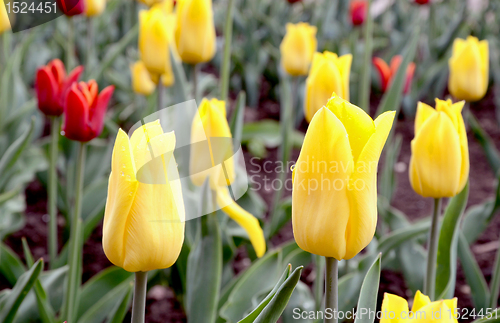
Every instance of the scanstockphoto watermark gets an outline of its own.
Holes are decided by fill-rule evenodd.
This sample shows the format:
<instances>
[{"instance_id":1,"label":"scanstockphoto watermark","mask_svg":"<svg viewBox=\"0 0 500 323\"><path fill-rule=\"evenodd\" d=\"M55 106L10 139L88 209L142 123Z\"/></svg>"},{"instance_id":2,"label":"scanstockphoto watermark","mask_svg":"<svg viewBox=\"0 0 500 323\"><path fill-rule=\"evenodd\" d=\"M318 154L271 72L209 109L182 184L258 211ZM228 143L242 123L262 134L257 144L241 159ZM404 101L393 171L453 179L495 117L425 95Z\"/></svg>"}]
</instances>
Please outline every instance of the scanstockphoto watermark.
<instances>
[{"instance_id":1,"label":"scanstockphoto watermark","mask_svg":"<svg viewBox=\"0 0 500 323\"><path fill-rule=\"evenodd\" d=\"M266 161L262 162L261 158L255 157L250 159L249 177L254 190L261 190L264 185L264 189L279 190L284 189L291 190L294 183L302 191L306 191L310 194L316 191L333 190L338 190L361 191L366 189L368 184L363 179L350 177L349 175L354 172L359 174L368 173L376 173L378 161L367 162L359 161L356 163L352 162L315 160L314 156L307 156L304 161L296 162ZM302 178L293 183L292 178L279 176L278 174L292 172L292 170L309 174L308 179Z\"/></svg>"},{"instance_id":2,"label":"scanstockphoto watermark","mask_svg":"<svg viewBox=\"0 0 500 323\"><path fill-rule=\"evenodd\" d=\"M405 311L399 312L388 310L375 311L367 308L354 309L346 311L340 311L330 308L323 310L314 311L304 310L300 308L293 308L293 319L297 320L301 319L318 320L328 319L345 320L351 320L355 318L363 319L363 318L372 320L377 319L379 320L384 319L404 319L427 320L456 319L478 319L482 318L491 319L498 319L498 312L490 308L486 309L483 313L483 310L477 313L472 313L463 309L450 309L436 308L438 309L431 308L430 311L425 311L419 310L414 312L412 311Z\"/></svg>"}]
</instances>

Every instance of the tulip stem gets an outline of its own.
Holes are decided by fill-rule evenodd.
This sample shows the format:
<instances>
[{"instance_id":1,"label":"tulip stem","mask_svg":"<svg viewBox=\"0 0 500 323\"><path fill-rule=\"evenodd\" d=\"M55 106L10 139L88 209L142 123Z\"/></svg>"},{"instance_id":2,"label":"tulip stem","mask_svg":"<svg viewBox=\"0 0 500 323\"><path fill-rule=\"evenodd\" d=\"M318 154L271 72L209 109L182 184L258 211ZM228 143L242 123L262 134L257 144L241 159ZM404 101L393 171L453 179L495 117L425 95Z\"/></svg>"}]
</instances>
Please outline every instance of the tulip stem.
<instances>
[{"instance_id":1,"label":"tulip stem","mask_svg":"<svg viewBox=\"0 0 500 323\"><path fill-rule=\"evenodd\" d=\"M326 318L326 315L323 323L338 323L338 262L335 258L330 257L326 257L326 269L325 292L325 313L329 308L332 314L333 314L331 318Z\"/></svg>"},{"instance_id":2,"label":"tulip stem","mask_svg":"<svg viewBox=\"0 0 500 323\"><path fill-rule=\"evenodd\" d=\"M132 310L132 316L131 323L145 323L145 306L147 286L147 272L135 272L135 286L133 299Z\"/></svg>"},{"instance_id":3,"label":"tulip stem","mask_svg":"<svg viewBox=\"0 0 500 323\"><path fill-rule=\"evenodd\" d=\"M165 87L162 85L161 76L159 82L158 80L157 91L157 111L159 111L164 108L165 108Z\"/></svg>"},{"instance_id":4,"label":"tulip stem","mask_svg":"<svg viewBox=\"0 0 500 323\"><path fill-rule=\"evenodd\" d=\"M199 101L197 100L198 88L198 64L193 64L192 67L192 78L193 94L193 98L195 101Z\"/></svg>"},{"instance_id":5,"label":"tulip stem","mask_svg":"<svg viewBox=\"0 0 500 323\"><path fill-rule=\"evenodd\" d=\"M439 215L441 207L441 198L434 199L434 209L433 213L431 226L430 231L430 237L428 249L427 269L424 290L424 294L428 295L432 301L434 300L435 294L436 268L437 258L437 254L439 234Z\"/></svg>"},{"instance_id":6,"label":"tulip stem","mask_svg":"<svg viewBox=\"0 0 500 323\"><path fill-rule=\"evenodd\" d=\"M74 28L75 30L74 22L72 17L68 17L67 21L68 23L66 51L66 67L68 71L71 71L74 67L75 44L75 33Z\"/></svg>"},{"instance_id":7,"label":"tulip stem","mask_svg":"<svg viewBox=\"0 0 500 323\"><path fill-rule=\"evenodd\" d=\"M49 176L48 185L48 205L49 221L48 244L50 264L50 268L54 270L55 261L57 256L58 248L57 216L57 165L58 145L60 122L60 117L51 117L51 139L50 154L48 176Z\"/></svg>"},{"instance_id":8,"label":"tulip stem","mask_svg":"<svg viewBox=\"0 0 500 323\"><path fill-rule=\"evenodd\" d=\"M313 286L314 294L316 305L316 310L320 310L324 293L323 288L324 290L324 274L325 264L324 257L318 255L314 255L315 268L316 278Z\"/></svg>"},{"instance_id":9,"label":"tulip stem","mask_svg":"<svg viewBox=\"0 0 500 323\"><path fill-rule=\"evenodd\" d=\"M91 17L87 17L87 36L86 43L87 41L86 51L87 49L86 56L86 64L85 68L86 72L86 75L89 75L90 69L90 65L91 61L92 51L94 47L94 27L93 18Z\"/></svg>"},{"instance_id":10,"label":"tulip stem","mask_svg":"<svg viewBox=\"0 0 500 323\"><path fill-rule=\"evenodd\" d=\"M231 50L232 33L233 25L233 20L232 9L234 0L229 0L227 7L226 19L224 31L224 41L223 60L221 66L221 70L220 95L222 101L227 101L228 96L229 84L230 72Z\"/></svg>"}]
</instances>

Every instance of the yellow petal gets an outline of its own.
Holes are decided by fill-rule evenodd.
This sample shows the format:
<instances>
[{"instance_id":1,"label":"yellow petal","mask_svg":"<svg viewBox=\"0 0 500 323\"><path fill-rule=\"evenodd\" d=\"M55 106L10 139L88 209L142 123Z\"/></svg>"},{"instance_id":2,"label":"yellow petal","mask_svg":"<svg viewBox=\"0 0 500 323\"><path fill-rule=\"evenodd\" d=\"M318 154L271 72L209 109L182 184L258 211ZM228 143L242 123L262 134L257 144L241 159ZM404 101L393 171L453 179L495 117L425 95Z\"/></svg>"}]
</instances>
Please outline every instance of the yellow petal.
<instances>
[{"instance_id":1,"label":"yellow petal","mask_svg":"<svg viewBox=\"0 0 500 323\"><path fill-rule=\"evenodd\" d=\"M300 154L294 169L294 176L292 206L292 220L294 236L297 243L303 250L319 255L335 258L339 260L344 259L346 252L345 232L350 212L350 207L347 192L347 185L353 170L353 159L346 130L338 118L328 108L321 108L313 118L306 134Z\"/></svg>"},{"instance_id":2,"label":"yellow petal","mask_svg":"<svg viewBox=\"0 0 500 323\"><path fill-rule=\"evenodd\" d=\"M286 26L287 32L280 46L281 56L281 64L284 70L289 74L294 76L305 75L308 73L310 63L316 50L317 44L316 36L317 28L306 23L293 24L289 23Z\"/></svg>"},{"instance_id":3,"label":"yellow petal","mask_svg":"<svg viewBox=\"0 0 500 323\"><path fill-rule=\"evenodd\" d=\"M139 22L140 26L139 37L139 50L141 54L141 58L150 73L161 74L166 72L170 65L169 40L169 27L167 23L166 16L161 8L157 7L154 7L149 10L141 10L139 13Z\"/></svg>"},{"instance_id":4,"label":"yellow petal","mask_svg":"<svg viewBox=\"0 0 500 323\"><path fill-rule=\"evenodd\" d=\"M156 86L151 77L145 65L142 61L138 61L131 66L132 85L134 92L145 95L149 95L155 91Z\"/></svg>"},{"instance_id":5,"label":"yellow petal","mask_svg":"<svg viewBox=\"0 0 500 323\"><path fill-rule=\"evenodd\" d=\"M355 165L354 172L350 180L348 194L351 209L345 235L347 245L345 259L349 259L353 257L368 245L374 236L377 222L377 169L379 158L392 127L395 115L395 111L389 111L382 114L374 121L375 131L368 140L363 148Z\"/></svg>"},{"instance_id":6,"label":"yellow petal","mask_svg":"<svg viewBox=\"0 0 500 323\"><path fill-rule=\"evenodd\" d=\"M6 8L4 2L4 0L0 0L0 34L1 34L6 31L11 29L11 26L8 14L7 13Z\"/></svg>"},{"instance_id":7,"label":"yellow petal","mask_svg":"<svg viewBox=\"0 0 500 323\"><path fill-rule=\"evenodd\" d=\"M423 294L418 290L415 295L412 307L412 312L414 313L422 308L427 305L431 303L430 298L426 295Z\"/></svg>"},{"instance_id":8,"label":"yellow petal","mask_svg":"<svg viewBox=\"0 0 500 323\"><path fill-rule=\"evenodd\" d=\"M263 256L266 250L266 244L262 228L261 228L258 220L251 214L239 206L230 196L227 187L221 187L216 191L217 197L217 202L224 212L227 214L244 229L247 233L256 253L259 258Z\"/></svg>"},{"instance_id":9,"label":"yellow petal","mask_svg":"<svg viewBox=\"0 0 500 323\"><path fill-rule=\"evenodd\" d=\"M341 75L343 88L343 92L340 94L342 98L348 101L350 96L349 91L350 86L349 85L350 75L352 60L352 54L347 54L338 58L337 62L337 66L339 69Z\"/></svg>"},{"instance_id":10,"label":"yellow petal","mask_svg":"<svg viewBox=\"0 0 500 323\"><path fill-rule=\"evenodd\" d=\"M417 135L425 122L433 115L436 113L436 110L428 105L422 102L418 102L416 115L415 120L415 135Z\"/></svg>"},{"instance_id":11,"label":"yellow petal","mask_svg":"<svg viewBox=\"0 0 500 323\"><path fill-rule=\"evenodd\" d=\"M409 312L408 307L408 303L404 298L388 293L384 293L384 296L381 309L381 314L380 323L395 323L404 322Z\"/></svg>"},{"instance_id":12,"label":"yellow petal","mask_svg":"<svg viewBox=\"0 0 500 323\"><path fill-rule=\"evenodd\" d=\"M427 323L431 322L450 323L457 323L457 321L454 317L453 309L449 308L444 301L437 301L428 304L418 310L418 312L414 313L413 317L411 321L414 323Z\"/></svg>"},{"instance_id":13,"label":"yellow petal","mask_svg":"<svg viewBox=\"0 0 500 323\"><path fill-rule=\"evenodd\" d=\"M86 16L90 17L99 15L105 10L106 4L106 0L85 0L85 12Z\"/></svg>"},{"instance_id":14,"label":"yellow petal","mask_svg":"<svg viewBox=\"0 0 500 323\"><path fill-rule=\"evenodd\" d=\"M176 47L183 62L193 64L210 61L215 54L216 46L216 39L215 28L213 19L212 0L181 0L177 5L177 16L175 36Z\"/></svg>"},{"instance_id":15,"label":"yellow petal","mask_svg":"<svg viewBox=\"0 0 500 323\"><path fill-rule=\"evenodd\" d=\"M459 187L462 164L462 156L459 136L451 120L446 113L440 111L431 116L424 124L421 129L412 142L412 154L410 162L410 181L414 190L419 194L425 197L430 197L437 198L453 196L460 192Z\"/></svg>"}]
</instances>

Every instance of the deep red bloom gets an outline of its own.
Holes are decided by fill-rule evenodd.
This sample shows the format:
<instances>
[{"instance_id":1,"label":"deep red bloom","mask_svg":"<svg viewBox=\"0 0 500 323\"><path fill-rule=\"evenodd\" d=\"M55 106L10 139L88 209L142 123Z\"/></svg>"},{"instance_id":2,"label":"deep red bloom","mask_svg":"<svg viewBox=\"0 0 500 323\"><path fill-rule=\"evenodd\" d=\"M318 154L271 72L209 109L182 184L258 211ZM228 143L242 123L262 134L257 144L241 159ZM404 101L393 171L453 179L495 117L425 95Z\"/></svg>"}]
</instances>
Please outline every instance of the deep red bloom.
<instances>
[{"instance_id":1,"label":"deep red bloom","mask_svg":"<svg viewBox=\"0 0 500 323\"><path fill-rule=\"evenodd\" d=\"M35 86L38 100L38 107L44 114L52 116L60 116L63 112L63 101L66 93L70 86L77 81L83 70L83 66L79 66L72 71L67 77L66 75L65 66L59 59L55 59L38 69L36 76Z\"/></svg>"},{"instance_id":2,"label":"deep red bloom","mask_svg":"<svg viewBox=\"0 0 500 323\"><path fill-rule=\"evenodd\" d=\"M67 16L72 16L79 15L85 13L85 0L57 0L57 3L60 10Z\"/></svg>"},{"instance_id":3,"label":"deep red bloom","mask_svg":"<svg viewBox=\"0 0 500 323\"><path fill-rule=\"evenodd\" d=\"M66 94L64 108L64 117L63 131L65 136L72 140L83 142L89 141L101 134L104 124L104 118L109 101L114 91L114 86L109 86L104 89L98 95L98 85L93 79L87 83L84 82L74 83Z\"/></svg>"},{"instance_id":4,"label":"deep red bloom","mask_svg":"<svg viewBox=\"0 0 500 323\"><path fill-rule=\"evenodd\" d=\"M431 1L429 0L415 0L415 4L416 3L420 5L424 5L429 3Z\"/></svg>"},{"instance_id":5,"label":"deep red bloom","mask_svg":"<svg viewBox=\"0 0 500 323\"><path fill-rule=\"evenodd\" d=\"M301 2L303 0L287 0L290 4L297 3L297 2Z\"/></svg>"},{"instance_id":6,"label":"deep red bloom","mask_svg":"<svg viewBox=\"0 0 500 323\"><path fill-rule=\"evenodd\" d=\"M373 57L373 63L379 73L380 78L381 82L382 90L384 93L388 88L392 79L395 75L402 61L402 57L400 55L396 55L391 59L390 66L382 59L377 57ZM406 79L404 89L405 94L410 90L413 77L415 69L415 63L410 62L407 68L406 75Z\"/></svg>"},{"instance_id":7,"label":"deep red bloom","mask_svg":"<svg viewBox=\"0 0 500 323\"><path fill-rule=\"evenodd\" d=\"M366 1L364 0L354 0L350 2L350 13L352 24L356 26L361 25L362 25L365 20L367 12L368 5Z\"/></svg>"}]
</instances>

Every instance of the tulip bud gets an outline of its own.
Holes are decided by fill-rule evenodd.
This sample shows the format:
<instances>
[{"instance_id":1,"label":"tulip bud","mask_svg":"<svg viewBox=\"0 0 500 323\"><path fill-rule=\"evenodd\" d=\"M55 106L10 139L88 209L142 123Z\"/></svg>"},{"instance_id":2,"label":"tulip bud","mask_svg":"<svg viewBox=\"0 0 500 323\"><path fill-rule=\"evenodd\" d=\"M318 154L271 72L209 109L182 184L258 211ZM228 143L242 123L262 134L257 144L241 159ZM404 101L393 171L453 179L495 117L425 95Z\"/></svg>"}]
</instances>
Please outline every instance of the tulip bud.
<instances>
[{"instance_id":1,"label":"tulip bud","mask_svg":"<svg viewBox=\"0 0 500 323\"><path fill-rule=\"evenodd\" d=\"M175 34L175 41L178 53L184 63L195 64L209 61L214 57L216 49L216 36L213 18L212 4L212 0L183 0L178 2L176 11L177 15Z\"/></svg>"},{"instance_id":2,"label":"tulip bud","mask_svg":"<svg viewBox=\"0 0 500 323\"><path fill-rule=\"evenodd\" d=\"M487 40L480 41L475 37L470 36L465 40L457 38L453 44L452 55L449 61L450 72L448 86L450 93L456 98L460 100L465 100L469 102L477 101L484 97L488 88L489 74L489 52Z\"/></svg>"},{"instance_id":3,"label":"tulip bud","mask_svg":"<svg viewBox=\"0 0 500 323\"><path fill-rule=\"evenodd\" d=\"M344 55L340 57L333 53L326 51L323 53L315 53L309 75L306 81L306 89L304 107L306 120L310 122L315 113L322 107L326 105L333 92L337 93L342 98L349 101L349 80L352 58L351 54Z\"/></svg>"},{"instance_id":4,"label":"tulip bud","mask_svg":"<svg viewBox=\"0 0 500 323\"><path fill-rule=\"evenodd\" d=\"M408 320L414 321L420 323L457 323L454 313L457 308L457 298L442 300L431 302L430 298L419 291L417 291L415 295L411 312L409 310L408 302L402 297L388 293L384 294L381 311L382 315L380 319L380 323L385 323L402 322Z\"/></svg>"},{"instance_id":5,"label":"tulip bud","mask_svg":"<svg viewBox=\"0 0 500 323\"><path fill-rule=\"evenodd\" d=\"M104 11L106 7L106 0L85 0L85 10L86 8L85 15L88 17L97 16L104 12Z\"/></svg>"},{"instance_id":6,"label":"tulip bud","mask_svg":"<svg viewBox=\"0 0 500 323\"><path fill-rule=\"evenodd\" d=\"M134 92L145 95L149 95L155 91L155 82L153 82L152 78L147 69L142 61L138 61L130 66L132 79L132 85Z\"/></svg>"},{"instance_id":7,"label":"tulip bud","mask_svg":"<svg viewBox=\"0 0 500 323\"><path fill-rule=\"evenodd\" d=\"M181 186L173 152L175 147L175 136L174 132L164 133L158 120L146 124L134 131L130 139L125 132L119 129L113 151L111 173L109 179L108 192L103 225L103 248L107 257L113 264L131 272L146 271L167 268L173 265L179 256L184 239L185 212Z\"/></svg>"},{"instance_id":8,"label":"tulip bud","mask_svg":"<svg viewBox=\"0 0 500 323\"><path fill-rule=\"evenodd\" d=\"M436 98L436 110L419 101L415 122L415 137L411 142L412 152L409 169L411 186L416 192L424 197L440 198L445 197L451 197L461 192L466 184L469 173L469 160L467 136L461 112L464 105L464 101L452 104L451 100L443 101Z\"/></svg>"},{"instance_id":9,"label":"tulip bud","mask_svg":"<svg viewBox=\"0 0 500 323\"><path fill-rule=\"evenodd\" d=\"M77 83L73 83L65 97L64 104L64 116L63 131L65 136L69 139L82 142L90 141L101 134L104 124L104 119L109 101L114 91L114 86L109 86L104 89L98 95L98 87L96 81L92 80L87 83L83 82Z\"/></svg>"},{"instance_id":10,"label":"tulip bud","mask_svg":"<svg viewBox=\"0 0 500 323\"><path fill-rule=\"evenodd\" d=\"M83 66L76 67L67 77L64 64L58 59L54 59L45 66L39 68L36 75L35 86L38 102L38 107L45 115L54 116L60 116L64 110L64 98L71 85L76 82L83 71Z\"/></svg>"},{"instance_id":11,"label":"tulip bud","mask_svg":"<svg viewBox=\"0 0 500 323\"><path fill-rule=\"evenodd\" d=\"M334 93L328 103L315 114L307 130L299 157L293 170L292 219L294 238L300 248L311 253L340 260L352 258L370 243L375 232L377 220L377 166L380 155L392 126L395 112L391 111L381 114L374 122L368 114L358 107L339 97Z\"/></svg>"},{"instance_id":12,"label":"tulip bud","mask_svg":"<svg viewBox=\"0 0 500 323\"><path fill-rule=\"evenodd\" d=\"M302 2L302 0L286 0L291 4L293 4L298 2Z\"/></svg>"},{"instance_id":13,"label":"tulip bud","mask_svg":"<svg viewBox=\"0 0 500 323\"><path fill-rule=\"evenodd\" d=\"M72 16L79 15L85 13L85 0L57 0L57 3L60 10L67 16Z\"/></svg>"},{"instance_id":14,"label":"tulip bud","mask_svg":"<svg viewBox=\"0 0 500 323\"><path fill-rule=\"evenodd\" d=\"M226 119L225 101L203 99L198 110L198 114L193 121L191 131L190 172L191 180L195 185L200 186L208 179L212 190L216 193L217 202L224 212L245 229L258 257L264 255L266 248L265 239L258 220L251 214L239 206L231 197L227 187L235 180L235 171L233 155L233 148L230 129Z\"/></svg>"},{"instance_id":15,"label":"tulip bud","mask_svg":"<svg viewBox=\"0 0 500 323\"><path fill-rule=\"evenodd\" d=\"M316 33L318 29L314 26L311 26L307 23L302 23L294 24L288 23L286 26L286 34L280 46L281 56L281 64L284 70L289 74L293 76L307 75L313 56L316 51L317 45Z\"/></svg>"},{"instance_id":16,"label":"tulip bud","mask_svg":"<svg viewBox=\"0 0 500 323\"><path fill-rule=\"evenodd\" d=\"M396 74L402 61L402 57L399 55L397 55L392 58L390 64L390 68L387 64L383 59L376 57L373 58L373 63L379 73L381 84L382 91L385 92L387 91L390 85L393 78ZM411 85L415 69L415 63L411 62L408 65L406 72L406 77L403 92L405 95L411 89Z\"/></svg>"},{"instance_id":17,"label":"tulip bud","mask_svg":"<svg viewBox=\"0 0 500 323\"><path fill-rule=\"evenodd\" d=\"M429 3L431 1L429 0L415 0L415 3L420 5L424 5Z\"/></svg>"},{"instance_id":18,"label":"tulip bud","mask_svg":"<svg viewBox=\"0 0 500 323\"><path fill-rule=\"evenodd\" d=\"M0 34L8 30L11 30L11 26L8 14L5 7L4 0L0 0Z\"/></svg>"},{"instance_id":19,"label":"tulip bud","mask_svg":"<svg viewBox=\"0 0 500 323\"><path fill-rule=\"evenodd\" d=\"M364 0L352 0L350 4L350 12L351 20L353 25L356 26L362 25L366 18L367 13L368 3Z\"/></svg>"}]
</instances>

